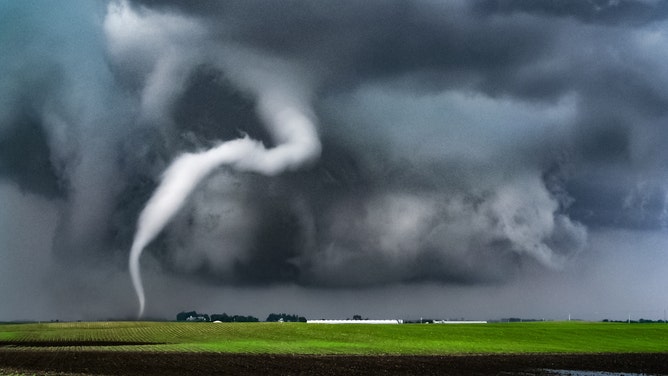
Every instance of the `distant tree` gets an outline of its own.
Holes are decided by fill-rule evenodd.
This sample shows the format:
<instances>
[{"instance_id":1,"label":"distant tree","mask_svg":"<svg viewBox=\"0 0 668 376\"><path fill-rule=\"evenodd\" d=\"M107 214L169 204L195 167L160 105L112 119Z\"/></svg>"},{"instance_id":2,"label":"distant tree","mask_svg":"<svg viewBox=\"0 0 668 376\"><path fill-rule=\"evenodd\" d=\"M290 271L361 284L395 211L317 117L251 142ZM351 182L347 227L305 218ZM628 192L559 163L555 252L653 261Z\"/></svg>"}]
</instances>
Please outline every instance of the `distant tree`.
<instances>
[{"instance_id":1,"label":"distant tree","mask_svg":"<svg viewBox=\"0 0 668 376\"><path fill-rule=\"evenodd\" d=\"M233 316L233 321L236 322L259 322L259 319L253 316L246 316L237 315Z\"/></svg>"},{"instance_id":2,"label":"distant tree","mask_svg":"<svg viewBox=\"0 0 668 376\"><path fill-rule=\"evenodd\" d=\"M213 321L230 322L232 321L231 317L226 314L227 313L224 313L220 314L212 314L211 316L211 320Z\"/></svg>"},{"instance_id":3,"label":"distant tree","mask_svg":"<svg viewBox=\"0 0 668 376\"><path fill-rule=\"evenodd\" d=\"M353 315L353 320L362 320L362 316L357 314L355 315Z\"/></svg>"},{"instance_id":4,"label":"distant tree","mask_svg":"<svg viewBox=\"0 0 668 376\"><path fill-rule=\"evenodd\" d=\"M269 322L275 322L279 321L280 317L280 315L275 313L270 313L267 318L266 321Z\"/></svg>"},{"instance_id":5,"label":"distant tree","mask_svg":"<svg viewBox=\"0 0 668 376\"><path fill-rule=\"evenodd\" d=\"M274 313L270 313L266 320L268 322L277 322L282 320L284 322L305 322L307 321L305 317L296 315L297 314L291 314L279 313L281 314Z\"/></svg>"},{"instance_id":6,"label":"distant tree","mask_svg":"<svg viewBox=\"0 0 668 376\"><path fill-rule=\"evenodd\" d=\"M251 316L236 315L230 316L225 313L221 313L223 314L212 314L211 316L211 320L213 321L230 322L259 322L259 319L255 317Z\"/></svg>"},{"instance_id":7,"label":"distant tree","mask_svg":"<svg viewBox=\"0 0 668 376\"><path fill-rule=\"evenodd\" d=\"M185 321L190 317L197 317L198 315L199 314L195 311L185 311L178 313L176 317L177 321Z\"/></svg>"}]
</instances>

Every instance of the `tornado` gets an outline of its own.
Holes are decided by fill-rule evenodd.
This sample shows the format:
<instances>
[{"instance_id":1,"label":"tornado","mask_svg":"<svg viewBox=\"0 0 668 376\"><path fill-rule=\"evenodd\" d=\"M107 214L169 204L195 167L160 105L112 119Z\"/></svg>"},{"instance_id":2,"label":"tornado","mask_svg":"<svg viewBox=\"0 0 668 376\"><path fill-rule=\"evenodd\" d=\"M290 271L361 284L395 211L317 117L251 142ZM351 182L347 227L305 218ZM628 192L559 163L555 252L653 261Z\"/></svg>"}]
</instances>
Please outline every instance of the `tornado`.
<instances>
[{"instance_id":1,"label":"tornado","mask_svg":"<svg viewBox=\"0 0 668 376\"><path fill-rule=\"evenodd\" d=\"M301 104L287 93L280 91L272 91L258 95L256 110L277 146L268 149L262 143L247 136L222 143L208 150L195 153L185 153L177 157L165 171L159 185L140 214L129 258L129 268L132 281L139 303L138 319L143 316L146 303L145 293L141 276L140 261L143 250L164 228L183 205L201 181L219 167L226 166L238 171L252 172L270 176L274 176L285 171L295 170L318 159L321 152L321 146L315 122L309 114L308 107Z\"/></svg>"}]
</instances>

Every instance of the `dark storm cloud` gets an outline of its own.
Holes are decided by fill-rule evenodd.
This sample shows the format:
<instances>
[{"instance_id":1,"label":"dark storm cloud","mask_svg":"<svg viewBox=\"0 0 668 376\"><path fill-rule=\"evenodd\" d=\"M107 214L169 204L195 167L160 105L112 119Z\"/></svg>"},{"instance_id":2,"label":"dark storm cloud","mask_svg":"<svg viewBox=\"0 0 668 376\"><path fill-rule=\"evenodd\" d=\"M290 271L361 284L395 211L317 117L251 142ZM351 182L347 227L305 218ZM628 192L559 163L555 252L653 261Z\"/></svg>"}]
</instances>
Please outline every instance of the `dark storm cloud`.
<instances>
[{"instance_id":1,"label":"dark storm cloud","mask_svg":"<svg viewBox=\"0 0 668 376\"><path fill-rule=\"evenodd\" d=\"M59 184L58 177L50 160L49 146L43 129L32 119L15 120L13 127L6 131L0 141L0 175L6 176L17 183L23 189L50 197L63 195L62 188Z\"/></svg>"},{"instance_id":2,"label":"dark storm cloud","mask_svg":"<svg viewBox=\"0 0 668 376\"><path fill-rule=\"evenodd\" d=\"M642 24L662 20L668 17L668 5L661 1L645 0L588 0L584 1L574 0L552 1L510 0L482 0L477 5L480 9L490 13L504 13L523 12L548 17L554 16L561 17L572 17L583 22L609 24Z\"/></svg>"},{"instance_id":3,"label":"dark storm cloud","mask_svg":"<svg viewBox=\"0 0 668 376\"><path fill-rule=\"evenodd\" d=\"M247 135L271 148L278 144L258 107L260 93L277 89L313 113L322 145L320 159L297 170L270 177L221 168L204 180L141 260L148 270L217 285L264 285L292 283L309 287L363 287L431 281L460 285L505 282L527 270L564 268L586 248L589 229L664 229L668 222L667 152L668 90L666 17L668 6L659 1L383 1L193 2L147 0L128 2L94 2L57 7L3 5L0 69L0 180L12 194L24 193L27 211L36 194L51 202L54 222L43 226L53 232L52 257L66 264L76 257L80 269L103 260L123 269L139 214L173 159L181 153L198 151Z\"/></svg>"},{"instance_id":4,"label":"dark storm cloud","mask_svg":"<svg viewBox=\"0 0 668 376\"><path fill-rule=\"evenodd\" d=\"M411 73L430 75L437 88L461 85L467 81L484 81L540 58L544 50L549 47L552 32L540 19L515 19L507 20L482 17L461 2L425 2L375 1L346 1L337 3L293 1L281 4L269 4L264 1L251 1L240 3L201 2L182 4L170 1L139 1L133 2L165 11L181 10L198 16L221 41L229 40L305 61L314 66L324 64L322 73L335 75L327 84L335 87L339 84L357 85L359 80Z\"/></svg>"}]
</instances>

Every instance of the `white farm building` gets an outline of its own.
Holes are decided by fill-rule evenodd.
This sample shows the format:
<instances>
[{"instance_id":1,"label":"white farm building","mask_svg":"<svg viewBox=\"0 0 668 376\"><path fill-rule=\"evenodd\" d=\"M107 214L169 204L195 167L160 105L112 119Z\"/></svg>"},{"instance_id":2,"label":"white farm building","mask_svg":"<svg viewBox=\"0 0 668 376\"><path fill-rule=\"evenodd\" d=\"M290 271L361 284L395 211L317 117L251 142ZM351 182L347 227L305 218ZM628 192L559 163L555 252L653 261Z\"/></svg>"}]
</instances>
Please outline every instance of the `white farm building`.
<instances>
[{"instance_id":1,"label":"white farm building","mask_svg":"<svg viewBox=\"0 0 668 376\"><path fill-rule=\"evenodd\" d=\"M307 323L320 324L402 324L403 320L399 319L387 320L326 320L307 320Z\"/></svg>"}]
</instances>

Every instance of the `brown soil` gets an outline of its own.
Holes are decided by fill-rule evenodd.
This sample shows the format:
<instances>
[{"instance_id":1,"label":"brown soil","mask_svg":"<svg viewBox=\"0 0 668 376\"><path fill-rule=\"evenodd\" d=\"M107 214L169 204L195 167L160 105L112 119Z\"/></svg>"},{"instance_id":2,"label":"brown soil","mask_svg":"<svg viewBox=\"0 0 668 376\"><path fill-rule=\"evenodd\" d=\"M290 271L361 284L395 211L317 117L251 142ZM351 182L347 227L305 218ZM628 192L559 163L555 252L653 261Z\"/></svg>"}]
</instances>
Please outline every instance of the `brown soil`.
<instances>
[{"instance_id":1,"label":"brown soil","mask_svg":"<svg viewBox=\"0 0 668 376\"><path fill-rule=\"evenodd\" d=\"M40 375L159 375L163 376L208 375L433 375L550 375L549 370L578 370L655 374L668 374L668 353L652 354L580 354L488 355L418 356L348 356L258 355L200 353L164 353L85 351L53 351L34 349L13 350L0 348L0 373L18 371Z\"/></svg>"}]
</instances>

